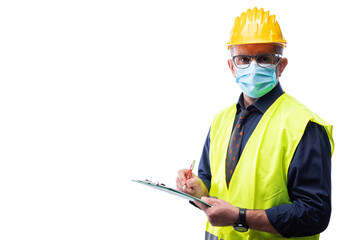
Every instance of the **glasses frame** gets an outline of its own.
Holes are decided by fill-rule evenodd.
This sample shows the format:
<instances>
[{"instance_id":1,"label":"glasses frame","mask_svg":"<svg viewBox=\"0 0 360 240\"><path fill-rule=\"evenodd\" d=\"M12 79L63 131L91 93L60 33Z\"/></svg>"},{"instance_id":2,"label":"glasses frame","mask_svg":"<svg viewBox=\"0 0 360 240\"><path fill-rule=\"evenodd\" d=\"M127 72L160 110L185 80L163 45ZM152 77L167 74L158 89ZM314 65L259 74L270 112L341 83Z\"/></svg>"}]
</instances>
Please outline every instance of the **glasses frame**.
<instances>
[{"instance_id":1,"label":"glasses frame","mask_svg":"<svg viewBox=\"0 0 360 240\"><path fill-rule=\"evenodd\" d=\"M257 59L259 56L263 56L266 55L264 56L270 55L274 57L277 57L278 59L276 65L275 63L275 68L278 65L282 57L282 55L273 53L274 54L269 53L271 54L261 54L253 56L243 55L237 55L232 57L232 60L235 67L239 69L244 69L248 68L253 60L254 59L256 63L259 67L265 68L269 68L267 67L260 66L258 62L257 63ZM240 57L238 56L246 57L250 59L251 60L246 67L240 68L236 65L235 60L236 57Z\"/></svg>"}]
</instances>

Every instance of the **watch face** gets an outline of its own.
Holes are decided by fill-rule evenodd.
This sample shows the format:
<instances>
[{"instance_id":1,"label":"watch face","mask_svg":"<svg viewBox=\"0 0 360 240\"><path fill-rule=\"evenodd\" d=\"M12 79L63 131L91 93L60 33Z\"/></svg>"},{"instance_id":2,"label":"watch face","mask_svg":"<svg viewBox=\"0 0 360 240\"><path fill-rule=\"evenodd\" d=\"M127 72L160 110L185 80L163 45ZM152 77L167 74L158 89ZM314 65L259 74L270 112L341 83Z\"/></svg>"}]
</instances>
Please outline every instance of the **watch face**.
<instances>
[{"instance_id":1,"label":"watch face","mask_svg":"<svg viewBox=\"0 0 360 240\"><path fill-rule=\"evenodd\" d=\"M241 225L237 225L239 226L234 227L235 230L239 232L244 232L248 231L248 228L245 227Z\"/></svg>"}]
</instances>

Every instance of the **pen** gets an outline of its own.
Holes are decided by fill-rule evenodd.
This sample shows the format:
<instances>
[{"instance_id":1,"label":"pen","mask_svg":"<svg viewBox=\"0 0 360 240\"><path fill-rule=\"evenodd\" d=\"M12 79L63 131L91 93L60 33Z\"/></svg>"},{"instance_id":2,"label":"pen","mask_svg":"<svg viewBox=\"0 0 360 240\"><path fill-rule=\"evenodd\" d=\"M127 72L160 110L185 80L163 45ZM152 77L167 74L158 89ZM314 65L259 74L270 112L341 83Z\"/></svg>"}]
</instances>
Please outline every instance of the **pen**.
<instances>
[{"instance_id":1,"label":"pen","mask_svg":"<svg viewBox=\"0 0 360 240\"><path fill-rule=\"evenodd\" d=\"M193 169L195 164L195 160L193 160L188 172L186 176L186 181L190 179L191 175ZM184 191L186 187L186 183L183 187L183 191Z\"/></svg>"}]
</instances>

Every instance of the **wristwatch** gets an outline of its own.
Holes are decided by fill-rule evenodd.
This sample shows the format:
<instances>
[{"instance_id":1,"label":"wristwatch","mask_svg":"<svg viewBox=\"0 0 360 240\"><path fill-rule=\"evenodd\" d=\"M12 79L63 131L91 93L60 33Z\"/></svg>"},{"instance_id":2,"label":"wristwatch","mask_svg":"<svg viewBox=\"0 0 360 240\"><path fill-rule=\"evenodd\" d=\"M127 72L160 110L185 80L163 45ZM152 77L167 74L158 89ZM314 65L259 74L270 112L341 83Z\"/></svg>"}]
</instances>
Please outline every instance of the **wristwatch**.
<instances>
[{"instance_id":1,"label":"wristwatch","mask_svg":"<svg viewBox=\"0 0 360 240\"><path fill-rule=\"evenodd\" d=\"M244 232L248 231L248 227L246 223L246 209L242 208L239 208L239 215L237 220L233 226L236 231L240 232Z\"/></svg>"}]
</instances>

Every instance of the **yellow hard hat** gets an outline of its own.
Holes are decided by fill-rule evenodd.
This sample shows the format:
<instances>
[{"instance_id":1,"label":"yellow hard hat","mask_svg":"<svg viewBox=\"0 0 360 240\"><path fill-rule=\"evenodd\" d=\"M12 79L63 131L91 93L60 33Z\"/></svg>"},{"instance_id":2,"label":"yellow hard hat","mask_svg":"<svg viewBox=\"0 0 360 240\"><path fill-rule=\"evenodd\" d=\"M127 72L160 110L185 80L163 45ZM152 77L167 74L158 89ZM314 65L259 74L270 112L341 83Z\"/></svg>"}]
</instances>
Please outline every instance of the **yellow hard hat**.
<instances>
[{"instance_id":1,"label":"yellow hard hat","mask_svg":"<svg viewBox=\"0 0 360 240\"><path fill-rule=\"evenodd\" d=\"M248 8L247 13L243 12L240 17L236 17L234 25L230 34L230 39L227 45L228 49L233 45L237 45L259 43L274 43L286 47L286 41L282 34L280 27L278 23L275 19L275 15L269 15L269 11L264 12L262 7L259 11L256 7L252 10Z\"/></svg>"}]
</instances>

